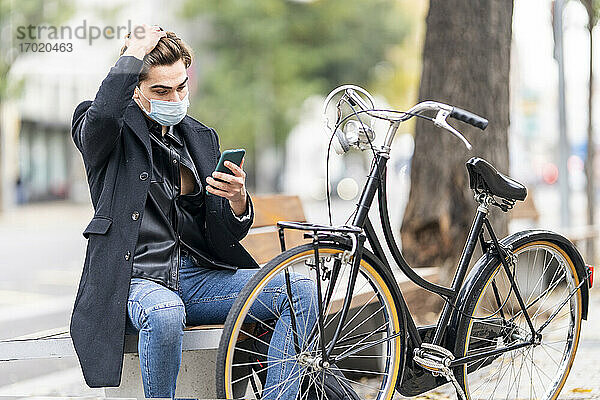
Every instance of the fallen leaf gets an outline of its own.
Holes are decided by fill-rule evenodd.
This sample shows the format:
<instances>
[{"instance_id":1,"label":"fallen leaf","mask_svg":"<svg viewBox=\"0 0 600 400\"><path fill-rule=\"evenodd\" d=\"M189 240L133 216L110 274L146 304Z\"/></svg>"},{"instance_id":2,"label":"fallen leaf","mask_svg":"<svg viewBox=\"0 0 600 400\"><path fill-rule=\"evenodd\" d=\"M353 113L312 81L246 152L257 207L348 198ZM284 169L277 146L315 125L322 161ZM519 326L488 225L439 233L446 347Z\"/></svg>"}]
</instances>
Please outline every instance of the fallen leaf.
<instances>
[{"instance_id":1,"label":"fallen leaf","mask_svg":"<svg viewBox=\"0 0 600 400\"><path fill-rule=\"evenodd\" d=\"M580 388L575 388L571 390L571 392L576 393L588 393L592 391L592 389Z\"/></svg>"}]
</instances>

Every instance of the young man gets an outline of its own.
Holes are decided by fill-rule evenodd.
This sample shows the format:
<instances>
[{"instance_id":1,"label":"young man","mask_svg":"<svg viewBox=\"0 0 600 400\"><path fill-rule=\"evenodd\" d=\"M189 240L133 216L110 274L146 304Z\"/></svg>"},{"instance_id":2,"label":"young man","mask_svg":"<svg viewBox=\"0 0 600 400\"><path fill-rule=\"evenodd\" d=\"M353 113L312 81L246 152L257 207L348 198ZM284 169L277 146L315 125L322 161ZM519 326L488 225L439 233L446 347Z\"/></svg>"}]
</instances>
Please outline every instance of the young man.
<instances>
[{"instance_id":1,"label":"young man","mask_svg":"<svg viewBox=\"0 0 600 400\"><path fill-rule=\"evenodd\" d=\"M218 136L214 130L186 115L189 102L187 69L191 65L193 56L189 46L174 34L155 26L142 25L134 29L127 39L118 60L102 83L93 101L84 101L75 109L72 125L73 140L83 157L95 213L82 235L89 239L82 275L71 319L70 332L87 384L91 387L120 386L125 333L139 333L139 351L141 372L146 397L174 397L176 380L181 360L183 330L186 324L222 323L238 294L259 266L239 242L247 234L254 217L252 201L246 189L243 165L226 164L235 175L214 172L220 153ZM309 299L313 296L312 281L307 278L297 280L297 313L312 314ZM277 388L276 382L290 374L291 362L280 362L268 372L267 384ZM295 398L300 381L283 389L270 391L271 398ZM282 349L292 332L272 336L271 345ZM265 290L263 302L269 304L280 301L273 290ZM290 327L283 315L278 322ZM282 299L279 307L289 307Z\"/></svg>"}]
</instances>

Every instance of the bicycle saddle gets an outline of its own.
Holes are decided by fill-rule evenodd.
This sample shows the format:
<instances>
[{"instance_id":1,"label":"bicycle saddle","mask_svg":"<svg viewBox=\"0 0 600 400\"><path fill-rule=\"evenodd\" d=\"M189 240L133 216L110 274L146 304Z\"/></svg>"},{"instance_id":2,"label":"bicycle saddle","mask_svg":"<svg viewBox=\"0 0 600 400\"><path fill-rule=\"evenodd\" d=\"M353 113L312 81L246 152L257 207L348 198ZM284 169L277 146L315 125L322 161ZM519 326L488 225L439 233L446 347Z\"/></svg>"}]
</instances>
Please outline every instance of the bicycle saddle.
<instances>
[{"instance_id":1,"label":"bicycle saddle","mask_svg":"<svg viewBox=\"0 0 600 400\"><path fill-rule=\"evenodd\" d=\"M487 192L500 197L513 200L524 200L527 195L527 191L526 187L515 180L497 171L492 165L482 158L474 157L467 161L466 165L470 178L470 187L475 190Z\"/></svg>"}]
</instances>

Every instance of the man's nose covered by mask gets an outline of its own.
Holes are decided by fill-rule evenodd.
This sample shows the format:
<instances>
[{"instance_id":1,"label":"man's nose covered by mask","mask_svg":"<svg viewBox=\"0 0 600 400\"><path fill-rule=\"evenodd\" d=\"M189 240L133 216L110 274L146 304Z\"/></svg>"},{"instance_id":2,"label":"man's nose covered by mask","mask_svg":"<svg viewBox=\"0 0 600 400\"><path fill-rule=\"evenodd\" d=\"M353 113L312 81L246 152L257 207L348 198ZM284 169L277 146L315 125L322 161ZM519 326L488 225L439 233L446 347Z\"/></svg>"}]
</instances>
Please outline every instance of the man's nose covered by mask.
<instances>
[{"instance_id":1,"label":"man's nose covered by mask","mask_svg":"<svg viewBox=\"0 0 600 400\"><path fill-rule=\"evenodd\" d=\"M182 100L176 102L170 101L165 101L154 99L148 99L142 92L138 85L137 89L144 98L150 102L150 113L142 106L143 111L151 118L163 126L170 126L178 124L183 119L187 113L187 109L189 106L188 92Z\"/></svg>"}]
</instances>

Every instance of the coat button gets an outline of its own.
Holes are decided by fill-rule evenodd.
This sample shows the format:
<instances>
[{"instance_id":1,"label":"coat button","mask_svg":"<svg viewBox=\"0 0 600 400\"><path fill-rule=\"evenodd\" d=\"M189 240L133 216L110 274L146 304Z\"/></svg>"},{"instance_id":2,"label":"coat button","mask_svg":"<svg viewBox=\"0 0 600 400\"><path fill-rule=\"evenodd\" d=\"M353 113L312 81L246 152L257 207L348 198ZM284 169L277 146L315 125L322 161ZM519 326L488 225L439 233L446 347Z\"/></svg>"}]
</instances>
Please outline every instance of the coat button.
<instances>
[{"instance_id":1,"label":"coat button","mask_svg":"<svg viewBox=\"0 0 600 400\"><path fill-rule=\"evenodd\" d=\"M130 259L131 255L130 251L127 251L124 256L125 260L129 261L128 260Z\"/></svg>"},{"instance_id":2,"label":"coat button","mask_svg":"<svg viewBox=\"0 0 600 400\"><path fill-rule=\"evenodd\" d=\"M134 211L131 216L132 220L138 220L140 215L141 214L137 211Z\"/></svg>"},{"instance_id":3,"label":"coat button","mask_svg":"<svg viewBox=\"0 0 600 400\"><path fill-rule=\"evenodd\" d=\"M173 161L173 164L177 164L178 163L177 159L173 159L172 163Z\"/></svg>"},{"instance_id":4,"label":"coat button","mask_svg":"<svg viewBox=\"0 0 600 400\"><path fill-rule=\"evenodd\" d=\"M144 171L144 172L141 173L139 177L141 181L142 180L146 180L147 179L149 175L148 173Z\"/></svg>"}]
</instances>

